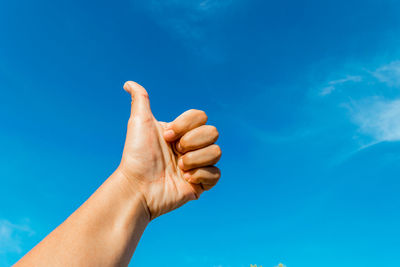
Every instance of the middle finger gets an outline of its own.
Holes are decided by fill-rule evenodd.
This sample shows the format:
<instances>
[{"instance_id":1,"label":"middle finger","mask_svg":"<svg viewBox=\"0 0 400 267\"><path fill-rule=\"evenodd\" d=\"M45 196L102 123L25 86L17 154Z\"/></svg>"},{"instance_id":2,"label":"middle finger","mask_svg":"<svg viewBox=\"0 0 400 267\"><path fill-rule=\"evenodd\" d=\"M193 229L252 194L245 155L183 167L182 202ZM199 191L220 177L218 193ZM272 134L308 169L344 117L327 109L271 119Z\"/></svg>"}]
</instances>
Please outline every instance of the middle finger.
<instances>
[{"instance_id":1,"label":"middle finger","mask_svg":"<svg viewBox=\"0 0 400 267\"><path fill-rule=\"evenodd\" d=\"M213 126L209 125L203 125L196 128L186 133L176 144L176 148L178 152L183 153L205 147L210 145L216 142L218 138L219 134L217 129Z\"/></svg>"},{"instance_id":2,"label":"middle finger","mask_svg":"<svg viewBox=\"0 0 400 267\"><path fill-rule=\"evenodd\" d=\"M184 171L205 166L213 165L217 163L218 162L220 158L222 153L220 148L218 145L214 144L203 148L193 151L188 152L181 157L178 161L178 166Z\"/></svg>"}]
</instances>

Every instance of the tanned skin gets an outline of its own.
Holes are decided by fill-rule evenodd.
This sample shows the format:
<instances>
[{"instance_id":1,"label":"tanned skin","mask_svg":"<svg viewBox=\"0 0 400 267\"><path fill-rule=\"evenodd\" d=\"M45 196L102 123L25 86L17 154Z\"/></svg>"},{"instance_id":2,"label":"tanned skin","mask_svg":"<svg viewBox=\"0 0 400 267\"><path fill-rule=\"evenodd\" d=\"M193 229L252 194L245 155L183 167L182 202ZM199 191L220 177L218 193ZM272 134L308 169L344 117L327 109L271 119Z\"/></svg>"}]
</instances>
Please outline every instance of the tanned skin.
<instances>
[{"instance_id":1,"label":"tanned skin","mask_svg":"<svg viewBox=\"0 0 400 267\"><path fill-rule=\"evenodd\" d=\"M144 231L151 220L175 209L192 200L198 199L203 192L212 188L220 179L220 171L215 165L221 157L221 148L214 144L218 137L218 131L214 126L206 125L207 115L201 110L188 110L169 123L157 121L151 112L149 98L146 90L136 82L125 82L124 89L132 96L132 106L121 163L115 171L81 207L14 265L18 267L30 266L127 266Z\"/></svg>"}]
</instances>

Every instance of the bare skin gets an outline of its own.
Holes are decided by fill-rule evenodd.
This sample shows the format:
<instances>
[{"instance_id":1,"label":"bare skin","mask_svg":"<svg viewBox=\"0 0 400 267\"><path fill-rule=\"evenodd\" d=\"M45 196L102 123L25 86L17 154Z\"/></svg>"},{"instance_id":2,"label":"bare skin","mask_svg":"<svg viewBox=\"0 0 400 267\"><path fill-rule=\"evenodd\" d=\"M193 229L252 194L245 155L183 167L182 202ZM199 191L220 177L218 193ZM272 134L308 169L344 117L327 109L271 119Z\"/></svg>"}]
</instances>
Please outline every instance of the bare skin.
<instances>
[{"instance_id":1,"label":"bare skin","mask_svg":"<svg viewBox=\"0 0 400 267\"><path fill-rule=\"evenodd\" d=\"M207 117L203 111L195 110L186 111L171 123L157 121L151 112L148 94L142 86L133 82L126 82L124 88L132 97L132 107L122 159L118 168L80 208L21 259L14 266L127 266L142 235L149 222L155 218L179 207L191 200L198 199L203 192L212 188L220 179L220 170L215 166L221 155L221 148L214 144L218 137L218 132L215 127L206 125Z\"/></svg>"}]
</instances>

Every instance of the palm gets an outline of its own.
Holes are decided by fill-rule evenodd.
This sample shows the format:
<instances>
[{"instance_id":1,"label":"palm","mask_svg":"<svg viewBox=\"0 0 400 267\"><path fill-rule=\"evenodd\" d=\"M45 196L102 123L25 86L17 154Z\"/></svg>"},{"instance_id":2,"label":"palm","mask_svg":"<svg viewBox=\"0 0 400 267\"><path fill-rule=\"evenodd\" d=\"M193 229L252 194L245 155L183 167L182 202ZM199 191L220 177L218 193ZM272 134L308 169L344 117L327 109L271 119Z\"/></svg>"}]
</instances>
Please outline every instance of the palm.
<instances>
[{"instance_id":1,"label":"palm","mask_svg":"<svg viewBox=\"0 0 400 267\"><path fill-rule=\"evenodd\" d=\"M139 186L147 186L145 198L153 218L172 210L182 205L190 200L198 198L197 191L199 186L191 184L185 181L182 176L182 172L177 165L177 155L174 151L171 144L166 142L163 136L164 127L165 123L157 121L153 116L146 118L137 116L134 118L130 119L123 158L123 162L125 171L130 177L134 177L139 182Z\"/></svg>"},{"instance_id":2,"label":"palm","mask_svg":"<svg viewBox=\"0 0 400 267\"><path fill-rule=\"evenodd\" d=\"M217 163L221 154L219 146L214 144L219 135L215 127L206 125L207 117L205 113L201 111L191 110L187 111L170 123L159 122L154 117L151 111L147 91L137 83L127 82L124 87L132 95L132 104L131 115L129 120L127 136L120 169L132 184L134 189L140 191L151 214L151 219L177 208L190 200L197 199L203 191L212 188L217 182L220 176L220 170L213 165ZM176 148L183 154L175 153L175 144L180 144Z\"/></svg>"}]
</instances>

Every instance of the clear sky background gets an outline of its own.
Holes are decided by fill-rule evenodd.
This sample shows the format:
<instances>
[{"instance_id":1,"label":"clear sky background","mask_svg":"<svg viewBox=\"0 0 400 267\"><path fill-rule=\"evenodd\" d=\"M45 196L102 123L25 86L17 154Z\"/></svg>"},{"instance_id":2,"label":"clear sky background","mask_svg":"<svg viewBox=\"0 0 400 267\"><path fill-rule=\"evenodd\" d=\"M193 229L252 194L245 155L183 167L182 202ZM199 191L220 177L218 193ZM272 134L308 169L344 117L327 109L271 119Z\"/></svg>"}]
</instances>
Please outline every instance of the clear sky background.
<instances>
[{"instance_id":1,"label":"clear sky background","mask_svg":"<svg viewBox=\"0 0 400 267\"><path fill-rule=\"evenodd\" d=\"M290 267L400 266L400 22L400 2L392 0L276 1L234 0L149 0L84 1L17 0L0 1L0 266L6 266L16 261L76 209L116 168L120 159L130 107L130 97L121 89L125 80L135 80L147 88L155 117L168 122L189 108L205 109L209 116L209 123L218 126L223 156L219 165L222 170L221 182L198 201L157 219L148 227L134 256L131 266L152 266L237 267L259 264L272 267L281 262Z\"/></svg>"}]
</instances>

